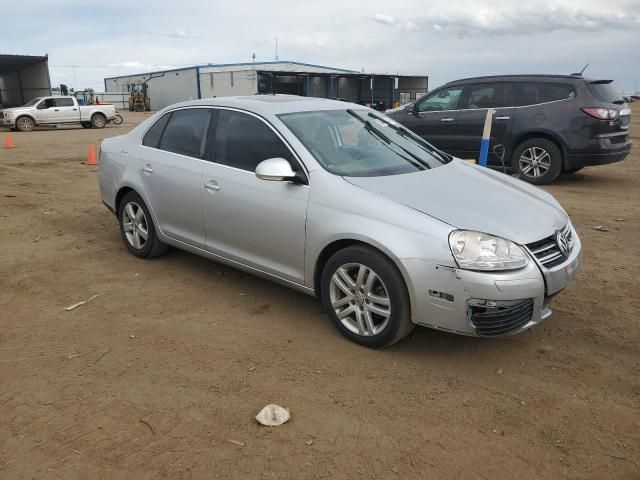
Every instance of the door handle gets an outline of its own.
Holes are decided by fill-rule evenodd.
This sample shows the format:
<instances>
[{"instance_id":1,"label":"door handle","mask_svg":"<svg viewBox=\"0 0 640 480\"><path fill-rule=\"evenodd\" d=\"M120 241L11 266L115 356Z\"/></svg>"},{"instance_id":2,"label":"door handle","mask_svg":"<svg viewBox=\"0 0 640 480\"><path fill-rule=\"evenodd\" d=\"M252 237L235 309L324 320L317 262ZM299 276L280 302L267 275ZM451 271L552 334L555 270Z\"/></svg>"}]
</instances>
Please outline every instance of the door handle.
<instances>
[{"instance_id":1,"label":"door handle","mask_svg":"<svg viewBox=\"0 0 640 480\"><path fill-rule=\"evenodd\" d=\"M141 168L142 172L148 175L152 174L153 172L151 165L147 164Z\"/></svg>"},{"instance_id":2,"label":"door handle","mask_svg":"<svg viewBox=\"0 0 640 480\"><path fill-rule=\"evenodd\" d=\"M58 112L60 110L58 109L54 109L54 111Z\"/></svg>"},{"instance_id":3,"label":"door handle","mask_svg":"<svg viewBox=\"0 0 640 480\"><path fill-rule=\"evenodd\" d=\"M220 187L218 183L214 180L209 180L203 184L204 188L212 192L219 191Z\"/></svg>"},{"instance_id":4,"label":"door handle","mask_svg":"<svg viewBox=\"0 0 640 480\"><path fill-rule=\"evenodd\" d=\"M453 122L455 119L451 117L446 117L448 118L443 118L442 117L441 122Z\"/></svg>"},{"instance_id":5,"label":"door handle","mask_svg":"<svg viewBox=\"0 0 640 480\"><path fill-rule=\"evenodd\" d=\"M77 108L73 108L73 111L77 111Z\"/></svg>"},{"instance_id":6,"label":"door handle","mask_svg":"<svg viewBox=\"0 0 640 480\"><path fill-rule=\"evenodd\" d=\"M510 118L510 116L499 116L494 118L496 119L494 120L509 120Z\"/></svg>"}]
</instances>

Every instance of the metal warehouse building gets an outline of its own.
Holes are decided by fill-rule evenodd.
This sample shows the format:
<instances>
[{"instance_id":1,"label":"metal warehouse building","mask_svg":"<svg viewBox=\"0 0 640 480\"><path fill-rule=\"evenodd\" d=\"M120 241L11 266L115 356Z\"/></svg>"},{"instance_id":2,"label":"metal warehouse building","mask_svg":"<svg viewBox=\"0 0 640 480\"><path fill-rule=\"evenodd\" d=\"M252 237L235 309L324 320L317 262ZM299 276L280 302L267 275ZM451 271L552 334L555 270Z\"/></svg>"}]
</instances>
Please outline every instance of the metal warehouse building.
<instances>
[{"instance_id":1,"label":"metal warehouse building","mask_svg":"<svg viewBox=\"0 0 640 480\"><path fill-rule=\"evenodd\" d=\"M50 78L48 64L48 56L33 56L0 54L0 108L5 108L22 105L36 97L50 95L51 91Z\"/></svg>"},{"instance_id":2,"label":"metal warehouse building","mask_svg":"<svg viewBox=\"0 0 640 480\"><path fill-rule=\"evenodd\" d=\"M368 74L350 70L290 61L199 65L185 68L108 78L104 79L106 92L128 92L131 84L146 82L152 110L157 110L173 103L193 99L239 95L252 95L258 93L282 93L306 96L340 99L365 104L378 104L382 107L390 108L394 104L407 102L427 92L428 77L381 74Z\"/></svg>"}]
</instances>

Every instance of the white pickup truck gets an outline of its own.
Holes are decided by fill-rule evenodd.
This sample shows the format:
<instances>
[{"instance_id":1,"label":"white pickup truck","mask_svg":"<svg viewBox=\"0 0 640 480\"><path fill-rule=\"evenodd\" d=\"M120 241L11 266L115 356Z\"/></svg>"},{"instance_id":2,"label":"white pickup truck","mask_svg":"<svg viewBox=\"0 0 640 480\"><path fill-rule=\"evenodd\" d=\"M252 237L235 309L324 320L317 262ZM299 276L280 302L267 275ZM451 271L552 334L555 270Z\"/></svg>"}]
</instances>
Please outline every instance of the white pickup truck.
<instances>
[{"instance_id":1,"label":"white pickup truck","mask_svg":"<svg viewBox=\"0 0 640 480\"><path fill-rule=\"evenodd\" d=\"M0 110L0 125L23 132L31 131L36 126L66 124L80 124L85 128L102 128L115 117L115 107L111 105L95 105L79 106L75 97L67 96L36 97L21 107L9 108Z\"/></svg>"}]
</instances>

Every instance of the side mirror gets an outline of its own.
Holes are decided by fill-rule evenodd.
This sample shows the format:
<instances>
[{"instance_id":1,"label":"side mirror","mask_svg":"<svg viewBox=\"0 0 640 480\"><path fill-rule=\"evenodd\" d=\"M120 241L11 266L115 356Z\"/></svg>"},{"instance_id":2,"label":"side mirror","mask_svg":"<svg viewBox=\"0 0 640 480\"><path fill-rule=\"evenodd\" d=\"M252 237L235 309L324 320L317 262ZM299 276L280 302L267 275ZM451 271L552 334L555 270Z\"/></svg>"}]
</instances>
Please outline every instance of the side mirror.
<instances>
[{"instance_id":1,"label":"side mirror","mask_svg":"<svg viewBox=\"0 0 640 480\"><path fill-rule=\"evenodd\" d=\"M292 180L296 175L288 161L283 158L278 157L265 160L259 163L256 168L255 173L256 177L262 180L273 181L281 181Z\"/></svg>"}]
</instances>

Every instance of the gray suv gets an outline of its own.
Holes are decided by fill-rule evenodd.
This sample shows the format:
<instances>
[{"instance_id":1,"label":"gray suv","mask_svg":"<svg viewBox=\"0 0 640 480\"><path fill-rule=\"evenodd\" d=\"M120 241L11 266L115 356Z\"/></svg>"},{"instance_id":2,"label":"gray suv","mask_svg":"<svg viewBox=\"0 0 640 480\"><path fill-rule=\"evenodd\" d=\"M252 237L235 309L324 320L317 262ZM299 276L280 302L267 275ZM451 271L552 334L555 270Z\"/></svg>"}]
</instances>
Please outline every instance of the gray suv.
<instances>
[{"instance_id":1,"label":"gray suv","mask_svg":"<svg viewBox=\"0 0 640 480\"><path fill-rule=\"evenodd\" d=\"M461 158L478 158L484 121L487 109L495 109L491 138L489 164L500 165L499 155L504 154L504 162L529 183L544 184L554 181L561 172L574 172L586 166L611 163L623 160L631 149L629 130L630 111L610 80L594 80L575 75L508 75L462 79L447 83L411 104L386 112L389 116L413 131L441 150Z\"/></svg>"}]
</instances>

